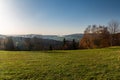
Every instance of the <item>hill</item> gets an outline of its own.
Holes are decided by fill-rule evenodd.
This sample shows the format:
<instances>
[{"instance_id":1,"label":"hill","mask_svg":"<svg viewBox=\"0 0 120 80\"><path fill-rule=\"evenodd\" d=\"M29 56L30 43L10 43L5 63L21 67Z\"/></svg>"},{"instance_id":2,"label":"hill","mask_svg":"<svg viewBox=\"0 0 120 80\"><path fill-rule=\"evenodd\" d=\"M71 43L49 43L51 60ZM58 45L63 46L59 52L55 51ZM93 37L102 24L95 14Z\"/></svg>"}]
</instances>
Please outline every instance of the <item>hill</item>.
<instances>
[{"instance_id":1,"label":"hill","mask_svg":"<svg viewBox=\"0 0 120 80\"><path fill-rule=\"evenodd\" d=\"M74 38L77 42L78 41L82 38L84 34L71 34L69 35L65 35L64 38L66 38L68 40L72 41Z\"/></svg>"},{"instance_id":2,"label":"hill","mask_svg":"<svg viewBox=\"0 0 120 80\"><path fill-rule=\"evenodd\" d=\"M112 47L110 48L97 49L79 50L71 50L63 51L65 50L49 51L40 51L42 52L36 51L21 51L23 52L15 51L0 51L0 80L119 80L120 78L120 71L119 73L120 67L120 47Z\"/></svg>"},{"instance_id":3,"label":"hill","mask_svg":"<svg viewBox=\"0 0 120 80\"><path fill-rule=\"evenodd\" d=\"M45 39L50 39L58 41L63 41L64 38L66 38L66 40L72 41L74 38L77 42L78 41L83 37L83 34L73 34L60 36L56 35L43 35L33 34L30 34L26 35L18 35L15 37L22 37L31 38L35 37Z\"/></svg>"},{"instance_id":4,"label":"hill","mask_svg":"<svg viewBox=\"0 0 120 80\"><path fill-rule=\"evenodd\" d=\"M83 34L73 34L60 36L56 35L45 35L33 34L30 34L26 35L0 35L0 38L4 38L8 36L17 37L31 38L36 37L36 38L49 39L59 41L63 41L64 38L66 38L66 40L72 41L74 38L77 42L78 41L83 37Z\"/></svg>"},{"instance_id":5,"label":"hill","mask_svg":"<svg viewBox=\"0 0 120 80\"><path fill-rule=\"evenodd\" d=\"M29 34L27 35L0 35L0 50L49 50L51 48L55 50L66 49L78 49L78 43L80 39L80 37L81 39L83 35L81 34L75 34L62 36L52 35L41 35L33 34ZM63 46L63 41L64 37L67 41L65 46ZM72 44L73 39L75 39L74 48L73 47L73 42Z\"/></svg>"}]
</instances>

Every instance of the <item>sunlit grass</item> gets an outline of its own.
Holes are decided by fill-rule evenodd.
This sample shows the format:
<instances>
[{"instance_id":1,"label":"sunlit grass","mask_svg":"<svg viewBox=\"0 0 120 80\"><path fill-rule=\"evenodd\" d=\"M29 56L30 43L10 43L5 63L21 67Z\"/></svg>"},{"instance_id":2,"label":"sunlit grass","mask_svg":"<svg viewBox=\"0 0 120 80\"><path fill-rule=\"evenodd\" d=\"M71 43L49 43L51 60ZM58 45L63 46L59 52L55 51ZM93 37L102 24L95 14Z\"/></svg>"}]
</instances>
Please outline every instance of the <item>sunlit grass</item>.
<instances>
[{"instance_id":1,"label":"sunlit grass","mask_svg":"<svg viewBox=\"0 0 120 80\"><path fill-rule=\"evenodd\" d=\"M101 80L116 80L120 79L120 47L113 47L111 48L98 49L80 50L73 50L61 51L63 50L55 51L41 51L43 52L37 51L21 51L23 52L15 51L0 51L0 80L92 80L96 79Z\"/></svg>"}]
</instances>

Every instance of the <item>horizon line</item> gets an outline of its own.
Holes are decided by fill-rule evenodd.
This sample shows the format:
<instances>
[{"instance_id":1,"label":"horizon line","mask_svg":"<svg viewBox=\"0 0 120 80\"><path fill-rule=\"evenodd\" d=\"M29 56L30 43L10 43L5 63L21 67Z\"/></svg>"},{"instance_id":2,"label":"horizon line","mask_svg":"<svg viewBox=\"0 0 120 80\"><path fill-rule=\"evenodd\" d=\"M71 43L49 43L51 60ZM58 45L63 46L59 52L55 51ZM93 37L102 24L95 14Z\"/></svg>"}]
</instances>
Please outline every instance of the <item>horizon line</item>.
<instances>
[{"instance_id":1,"label":"horizon line","mask_svg":"<svg viewBox=\"0 0 120 80\"><path fill-rule=\"evenodd\" d=\"M19 34L4 34L0 33L0 35L4 35L13 36L17 35L15 36L20 35L53 35L62 36L66 35L79 34L85 34L83 33L74 33L64 34L58 35L60 34L43 34L35 33L31 33Z\"/></svg>"}]
</instances>

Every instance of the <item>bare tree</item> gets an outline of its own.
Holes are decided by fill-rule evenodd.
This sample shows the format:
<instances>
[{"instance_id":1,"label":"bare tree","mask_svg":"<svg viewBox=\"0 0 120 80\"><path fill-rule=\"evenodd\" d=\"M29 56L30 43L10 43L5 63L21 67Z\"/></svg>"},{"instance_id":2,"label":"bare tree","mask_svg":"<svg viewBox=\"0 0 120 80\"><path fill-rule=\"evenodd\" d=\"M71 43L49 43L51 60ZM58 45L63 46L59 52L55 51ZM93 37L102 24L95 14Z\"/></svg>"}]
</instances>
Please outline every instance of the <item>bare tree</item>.
<instances>
[{"instance_id":1,"label":"bare tree","mask_svg":"<svg viewBox=\"0 0 120 80\"><path fill-rule=\"evenodd\" d=\"M84 33L86 34L90 34L91 30L91 25L90 25L85 29Z\"/></svg>"},{"instance_id":2,"label":"bare tree","mask_svg":"<svg viewBox=\"0 0 120 80\"><path fill-rule=\"evenodd\" d=\"M111 38L110 42L112 47L114 45L115 39L114 35L118 33L120 28L120 25L118 21L111 20L113 21L110 21L108 25L108 29L111 35L110 38L111 36L110 40Z\"/></svg>"},{"instance_id":3,"label":"bare tree","mask_svg":"<svg viewBox=\"0 0 120 80\"><path fill-rule=\"evenodd\" d=\"M120 25L118 21L113 21L113 20L109 22L108 27L109 31L111 34L115 34L119 32Z\"/></svg>"}]
</instances>

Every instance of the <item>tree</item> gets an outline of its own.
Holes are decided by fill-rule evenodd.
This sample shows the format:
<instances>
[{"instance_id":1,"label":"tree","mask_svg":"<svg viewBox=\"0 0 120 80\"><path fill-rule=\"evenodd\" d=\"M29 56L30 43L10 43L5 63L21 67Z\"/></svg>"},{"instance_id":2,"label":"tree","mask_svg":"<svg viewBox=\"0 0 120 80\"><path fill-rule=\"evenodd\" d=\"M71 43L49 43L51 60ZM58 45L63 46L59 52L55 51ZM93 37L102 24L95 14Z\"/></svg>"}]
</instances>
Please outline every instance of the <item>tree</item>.
<instances>
[{"instance_id":1,"label":"tree","mask_svg":"<svg viewBox=\"0 0 120 80\"><path fill-rule=\"evenodd\" d=\"M64 37L63 42L63 46L67 45L66 44L66 39Z\"/></svg>"},{"instance_id":2,"label":"tree","mask_svg":"<svg viewBox=\"0 0 120 80\"><path fill-rule=\"evenodd\" d=\"M14 44L12 38L13 37L8 37L6 38L5 49L8 50L14 50Z\"/></svg>"},{"instance_id":3,"label":"tree","mask_svg":"<svg viewBox=\"0 0 120 80\"><path fill-rule=\"evenodd\" d=\"M91 25L90 25L85 29L84 34L89 34L91 31Z\"/></svg>"},{"instance_id":4,"label":"tree","mask_svg":"<svg viewBox=\"0 0 120 80\"><path fill-rule=\"evenodd\" d=\"M91 48L92 42L92 37L93 39L91 31L92 26L90 25L85 29L84 34L83 38L80 40L80 42L79 47L82 48Z\"/></svg>"},{"instance_id":5,"label":"tree","mask_svg":"<svg viewBox=\"0 0 120 80\"><path fill-rule=\"evenodd\" d=\"M31 51L33 47L33 42L32 44L31 38L25 38L24 41L24 45L26 49L26 50Z\"/></svg>"},{"instance_id":6,"label":"tree","mask_svg":"<svg viewBox=\"0 0 120 80\"><path fill-rule=\"evenodd\" d=\"M109 22L108 27L110 34L110 40L111 46L116 45L114 43L116 39L115 38L115 33L116 35L119 31L120 27L120 25L118 21L113 21L113 20Z\"/></svg>"},{"instance_id":7,"label":"tree","mask_svg":"<svg viewBox=\"0 0 120 80\"><path fill-rule=\"evenodd\" d=\"M49 50L53 50L53 48L51 44L49 47Z\"/></svg>"},{"instance_id":8,"label":"tree","mask_svg":"<svg viewBox=\"0 0 120 80\"><path fill-rule=\"evenodd\" d=\"M76 39L73 39L72 44L72 48L73 50L78 48L77 44L75 40Z\"/></svg>"},{"instance_id":9,"label":"tree","mask_svg":"<svg viewBox=\"0 0 120 80\"><path fill-rule=\"evenodd\" d=\"M105 47L109 46L109 32L107 28L107 27L99 25L99 26L94 25L90 27L89 25L86 29L83 37L80 41L80 48L96 48Z\"/></svg>"},{"instance_id":10,"label":"tree","mask_svg":"<svg viewBox=\"0 0 120 80\"><path fill-rule=\"evenodd\" d=\"M110 45L110 34L107 27L103 27L105 28L103 29L101 34L100 35L100 47L109 47Z\"/></svg>"},{"instance_id":11,"label":"tree","mask_svg":"<svg viewBox=\"0 0 120 80\"><path fill-rule=\"evenodd\" d=\"M62 49L66 50L68 48L66 39L64 37L63 41L63 45Z\"/></svg>"}]
</instances>

